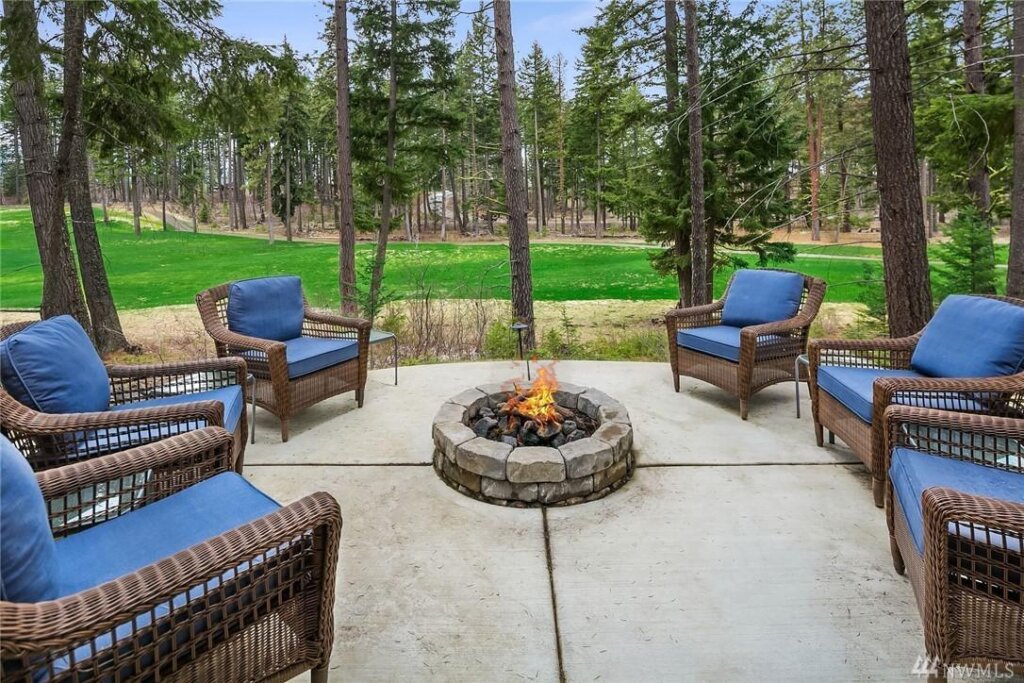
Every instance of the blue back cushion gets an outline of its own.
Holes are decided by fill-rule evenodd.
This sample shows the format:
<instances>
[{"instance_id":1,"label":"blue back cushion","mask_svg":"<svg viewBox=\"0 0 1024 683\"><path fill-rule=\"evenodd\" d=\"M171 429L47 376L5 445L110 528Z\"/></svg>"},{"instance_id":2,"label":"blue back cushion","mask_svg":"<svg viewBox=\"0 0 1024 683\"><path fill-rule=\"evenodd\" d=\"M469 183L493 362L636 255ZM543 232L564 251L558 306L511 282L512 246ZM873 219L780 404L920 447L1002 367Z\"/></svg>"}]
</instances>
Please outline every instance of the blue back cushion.
<instances>
[{"instance_id":1,"label":"blue back cushion","mask_svg":"<svg viewBox=\"0 0 1024 683\"><path fill-rule=\"evenodd\" d=\"M776 271L751 269L736 271L727 293L721 319L722 326L743 327L784 320L794 317L799 309L803 290L804 278L801 274Z\"/></svg>"},{"instance_id":2,"label":"blue back cushion","mask_svg":"<svg viewBox=\"0 0 1024 683\"><path fill-rule=\"evenodd\" d=\"M301 336L304 308L300 278L296 276L280 276L238 281L231 284L229 292L227 312L228 328L237 333L262 339L284 341Z\"/></svg>"},{"instance_id":3,"label":"blue back cushion","mask_svg":"<svg viewBox=\"0 0 1024 683\"><path fill-rule=\"evenodd\" d=\"M991 377L1008 375L1024 370L1024 307L985 297L954 295L946 298L924 330L911 358L911 368L924 375L934 377Z\"/></svg>"},{"instance_id":4,"label":"blue back cushion","mask_svg":"<svg viewBox=\"0 0 1024 683\"><path fill-rule=\"evenodd\" d=\"M7 439L0 434L0 598L12 602L36 602L58 598L58 569L54 540L50 528L45 503L35 477L27 461Z\"/></svg>"},{"instance_id":5,"label":"blue back cushion","mask_svg":"<svg viewBox=\"0 0 1024 683\"><path fill-rule=\"evenodd\" d=\"M110 393L109 379L105 366L81 325L71 316L63 315L36 323L4 340L0 345L0 377L4 387L16 400L36 410L47 413L70 413L104 411L109 407Z\"/></svg>"}]
</instances>

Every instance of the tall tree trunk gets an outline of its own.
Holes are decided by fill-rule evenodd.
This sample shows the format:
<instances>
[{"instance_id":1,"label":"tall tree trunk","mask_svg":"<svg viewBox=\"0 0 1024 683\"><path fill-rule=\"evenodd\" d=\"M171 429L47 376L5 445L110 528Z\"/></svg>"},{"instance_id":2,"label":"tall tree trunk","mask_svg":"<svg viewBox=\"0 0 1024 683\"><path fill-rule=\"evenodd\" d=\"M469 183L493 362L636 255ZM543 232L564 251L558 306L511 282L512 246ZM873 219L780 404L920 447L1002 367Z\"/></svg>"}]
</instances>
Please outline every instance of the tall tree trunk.
<instances>
[{"instance_id":1,"label":"tall tree trunk","mask_svg":"<svg viewBox=\"0 0 1024 683\"><path fill-rule=\"evenodd\" d=\"M931 289L916 158L911 78L904 3L891 0L865 0L866 42L869 63L873 137L875 150L887 308L890 333L896 337L910 336L923 328L932 315Z\"/></svg>"},{"instance_id":2,"label":"tall tree trunk","mask_svg":"<svg viewBox=\"0 0 1024 683\"><path fill-rule=\"evenodd\" d=\"M1024 0L1014 0L1013 5L1013 80L1014 116L1012 210L1010 225L1010 242L1006 292L1010 296L1024 298Z\"/></svg>"},{"instance_id":3,"label":"tall tree trunk","mask_svg":"<svg viewBox=\"0 0 1024 683\"><path fill-rule=\"evenodd\" d=\"M446 241L447 237L448 223L447 224L446 187L445 181L446 175L445 167L443 165L440 171L441 206L440 227L440 237L441 241ZM444 133L442 130L442 141L444 141Z\"/></svg>"},{"instance_id":4,"label":"tall tree trunk","mask_svg":"<svg viewBox=\"0 0 1024 683\"><path fill-rule=\"evenodd\" d=\"M850 201L848 188L849 178L849 165L846 150L840 152L839 166L840 211L841 217L836 229L836 240L838 244L841 232L850 232ZM838 138L842 141L845 127L843 98L839 98L836 111L836 115Z\"/></svg>"},{"instance_id":5,"label":"tall tree trunk","mask_svg":"<svg viewBox=\"0 0 1024 683\"><path fill-rule=\"evenodd\" d=\"M291 222L292 202L290 180L291 169L290 168L290 160L289 147L286 136L284 155L285 171L285 194L284 217L286 240L291 243L293 239L293 234Z\"/></svg>"},{"instance_id":6,"label":"tall tree trunk","mask_svg":"<svg viewBox=\"0 0 1024 683\"><path fill-rule=\"evenodd\" d=\"M21 180L24 173L24 170L21 158L21 145L19 127L15 124L13 132L13 145L15 162L14 163L15 198L16 204L23 204L22 184Z\"/></svg>"},{"instance_id":7,"label":"tall tree trunk","mask_svg":"<svg viewBox=\"0 0 1024 683\"><path fill-rule=\"evenodd\" d=\"M556 201L559 212L560 234L565 235L566 192L565 175L565 156L564 135L565 113L564 74L564 58L559 52L556 57L557 79L557 91L559 100L558 129L558 194Z\"/></svg>"},{"instance_id":8,"label":"tall tree trunk","mask_svg":"<svg viewBox=\"0 0 1024 683\"><path fill-rule=\"evenodd\" d=\"M541 149L539 139L539 119L537 102L535 98L533 110L534 117L534 155L536 207L538 226L537 230L540 232L541 227L546 225L546 216L543 198L542 170L541 165Z\"/></svg>"},{"instance_id":9,"label":"tall tree trunk","mask_svg":"<svg viewBox=\"0 0 1024 683\"><path fill-rule=\"evenodd\" d=\"M967 94L986 94L983 58L983 39L981 25L981 0L964 0L963 7L964 52L965 68L965 86ZM969 163L970 176L968 180L968 188L979 210L987 216L991 207L989 175L987 165L987 156L985 148L973 151Z\"/></svg>"},{"instance_id":10,"label":"tall tree trunk","mask_svg":"<svg viewBox=\"0 0 1024 683\"><path fill-rule=\"evenodd\" d=\"M494 0L495 41L500 109L502 153L502 164L505 181L508 216L508 230L513 314L518 321L529 326L525 336L527 346L531 349L535 348L534 310L524 172L521 151L521 141L516 106L514 55L510 0Z\"/></svg>"},{"instance_id":11,"label":"tall tree trunk","mask_svg":"<svg viewBox=\"0 0 1024 683\"><path fill-rule=\"evenodd\" d=\"M810 208L809 223L812 241L820 240L821 219L820 212L820 166L819 123L816 119L817 110L814 93L811 89L807 58L805 56L803 63L808 155L808 170L810 201ZM802 1L800 7L800 27L801 49L805 54L809 52L806 43L803 9Z\"/></svg>"},{"instance_id":12,"label":"tall tree trunk","mask_svg":"<svg viewBox=\"0 0 1024 683\"><path fill-rule=\"evenodd\" d=\"M63 207L64 199L63 174L59 164L60 156L55 160L51 143L49 123L43 97L43 68L34 3L3 0L5 36L11 86L25 169L26 181L43 276L42 298L40 307L43 318L64 314L72 314L88 331L90 323L73 258L66 226ZM67 31L84 31L85 7L73 7L70 3L66 9Z\"/></svg>"},{"instance_id":13,"label":"tall tree trunk","mask_svg":"<svg viewBox=\"0 0 1024 683\"><path fill-rule=\"evenodd\" d=\"M98 351L103 354L128 347L111 292L95 224L90 193L85 138L79 130L72 145L67 191L71 214L72 225L78 260L95 342Z\"/></svg>"},{"instance_id":14,"label":"tall tree trunk","mask_svg":"<svg viewBox=\"0 0 1024 683\"><path fill-rule=\"evenodd\" d=\"M266 174L264 190L264 209L266 216L268 239L268 243L273 244L274 240L273 212L272 207L272 142L268 139L266 147Z\"/></svg>"},{"instance_id":15,"label":"tall tree trunk","mask_svg":"<svg viewBox=\"0 0 1024 683\"><path fill-rule=\"evenodd\" d=\"M666 112L668 123L668 129L666 141L670 174L674 181L671 186L679 195L673 198L672 209L677 225L673 238L673 248L678 295L681 306L691 306L691 269L688 257L690 246L689 242L690 236L679 219L678 210L682 200L683 155L681 142L679 137L681 121L678 117L679 83L678 42L678 16L676 0L665 0L665 57L666 79Z\"/></svg>"},{"instance_id":16,"label":"tall tree trunk","mask_svg":"<svg viewBox=\"0 0 1024 683\"><path fill-rule=\"evenodd\" d=\"M234 141L234 166L235 170L234 175L235 199L238 208L237 212L239 228L244 230L248 229L246 210L246 201L244 169L241 152L237 138Z\"/></svg>"},{"instance_id":17,"label":"tall tree trunk","mask_svg":"<svg viewBox=\"0 0 1024 683\"><path fill-rule=\"evenodd\" d=\"M601 117L600 112L598 112L596 124L596 163L597 171L595 183L595 201L593 209L595 238L600 240L603 236L602 228L604 223L601 220L602 214L602 190L603 170L602 147L601 124Z\"/></svg>"},{"instance_id":18,"label":"tall tree trunk","mask_svg":"<svg viewBox=\"0 0 1024 683\"><path fill-rule=\"evenodd\" d=\"M136 155L129 151L128 162L131 175L131 184L132 206L134 235L141 236L141 185Z\"/></svg>"},{"instance_id":19,"label":"tall tree trunk","mask_svg":"<svg viewBox=\"0 0 1024 683\"><path fill-rule=\"evenodd\" d=\"M449 165L447 174L449 179L452 199L453 217L453 223L458 231L463 231L465 226L463 220L463 216L460 211L460 207L456 185L455 173L455 169L454 165Z\"/></svg>"},{"instance_id":20,"label":"tall tree trunk","mask_svg":"<svg viewBox=\"0 0 1024 683\"><path fill-rule=\"evenodd\" d=\"M167 231L168 227L166 206L168 189L168 168L169 160L165 150L163 161L161 196L161 198L162 231Z\"/></svg>"},{"instance_id":21,"label":"tall tree trunk","mask_svg":"<svg viewBox=\"0 0 1024 683\"><path fill-rule=\"evenodd\" d=\"M386 172L382 189L381 215L374 259L371 272L368 313L371 318L376 316L382 282L391 225L392 201L392 174L395 164L397 124L397 47L396 43L397 11L397 0L391 0L390 6L389 75L389 95L387 117L386 146Z\"/></svg>"},{"instance_id":22,"label":"tall tree trunk","mask_svg":"<svg viewBox=\"0 0 1024 683\"><path fill-rule=\"evenodd\" d=\"M708 303L710 295L708 271L710 261L707 257L709 242L704 214L704 192L701 97L696 27L697 11L695 0L684 0L687 61L687 81L689 117L691 234L692 302L696 306Z\"/></svg>"}]
</instances>

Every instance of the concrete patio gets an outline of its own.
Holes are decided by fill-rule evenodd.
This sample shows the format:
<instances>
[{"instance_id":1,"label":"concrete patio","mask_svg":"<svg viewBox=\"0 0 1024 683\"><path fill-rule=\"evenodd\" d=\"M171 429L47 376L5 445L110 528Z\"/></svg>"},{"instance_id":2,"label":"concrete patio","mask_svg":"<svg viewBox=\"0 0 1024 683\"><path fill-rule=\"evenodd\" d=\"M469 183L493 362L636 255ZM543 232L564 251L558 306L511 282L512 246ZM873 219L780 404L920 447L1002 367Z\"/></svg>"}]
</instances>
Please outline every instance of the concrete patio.
<instances>
[{"instance_id":1,"label":"concrete patio","mask_svg":"<svg viewBox=\"0 0 1024 683\"><path fill-rule=\"evenodd\" d=\"M466 387L521 376L522 364L494 362L403 367L398 388L391 385L391 369L372 372L362 410L348 396L321 403L292 421L291 441L281 445L275 418L258 410L257 443L247 448L246 476L285 504L313 490L327 490L339 500L344 516L330 680L363 681L442 681L907 680L924 642L909 582L892 570L884 514L872 505L869 477L845 446L815 447L805 386L802 419L795 419L792 383L769 388L752 400L750 421L740 421L735 402L711 386L684 379L681 393L674 393L667 363L561 362L556 367L560 380L607 390L626 405L632 417L638 469L630 483L600 501L548 510L503 508L472 500L447 487L432 471L431 420L442 402Z\"/></svg>"}]
</instances>

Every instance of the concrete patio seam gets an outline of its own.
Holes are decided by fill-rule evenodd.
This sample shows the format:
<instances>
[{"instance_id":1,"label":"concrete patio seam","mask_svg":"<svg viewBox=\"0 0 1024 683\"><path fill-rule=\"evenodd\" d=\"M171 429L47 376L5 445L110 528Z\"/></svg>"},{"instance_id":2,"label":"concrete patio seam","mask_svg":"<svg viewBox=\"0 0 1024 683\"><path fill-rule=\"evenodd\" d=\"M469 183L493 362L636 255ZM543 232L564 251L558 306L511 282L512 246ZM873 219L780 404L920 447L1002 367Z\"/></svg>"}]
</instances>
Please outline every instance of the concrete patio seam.
<instances>
[{"instance_id":1,"label":"concrete patio seam","mask_svg":"<svg viewBox=\"0 0 1024 683\"><path fill-rule=\"evenodd\" d=\"M791 466L846 466L862 464L860 460L849 460L851 461L828 462L771 461L727 463L652 463L648 464L636 462L636 468L648 469L653 468L677 468L700 467L746 467Z\"/></svg>"},{"instance_id":2,"label":"concrete patio seam","mask_svg":"<svg viewBox=\"0 0 1024 683\"><path fill-rule=\"evenodd\" d=\"M547 507L541 507L546 560L553 617L554 632L559 678L560 683L566 683L567 679L565 671L558 614L557 598L554 578L553 561L550 532L548 521L548 511Z\"/></svg>"}]
</instances>

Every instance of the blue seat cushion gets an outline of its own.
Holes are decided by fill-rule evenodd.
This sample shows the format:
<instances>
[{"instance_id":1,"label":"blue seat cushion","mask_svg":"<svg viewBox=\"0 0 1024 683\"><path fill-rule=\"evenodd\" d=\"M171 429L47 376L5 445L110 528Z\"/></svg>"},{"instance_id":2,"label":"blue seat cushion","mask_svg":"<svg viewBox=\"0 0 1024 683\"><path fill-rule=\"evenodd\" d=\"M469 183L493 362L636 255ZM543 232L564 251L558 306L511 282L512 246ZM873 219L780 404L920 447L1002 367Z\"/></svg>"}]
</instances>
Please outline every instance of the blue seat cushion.
<instances>
[{"instance_id":1,"label":"blue seat cushion","mask_svg":"<svg viewBox=\"0 0 1024 683\"><path fill-rule=\"evenodd\" d=\"M190 393L165 396L128 403L115 405L110 410L118 411L174 405L211 400L220 401L224 407L224 427L229 431L234 431L238 425L239 419L244 409L244 396L242 387L234 385L202 392ZM203 424L193 429L205 426L205 420ZM186 428L182 431L191 431Z\"/></svg>"},{"instance_id":2,"label":"blue seat cushion","mask_svg":"<svg viewBox=\"0 0 1024 683\"><path fill-rule=\"evenodd\" d=\"M77 432L74 437L80 456L93 456L116 452L209 426L203 418L171 423L156 423L94 429ZM209 391L161 397L112 406L111 410L115 412L140 408L164 406L207 400L219 400L224 406L224 427L233 433L237 427L244 407L244 395L240 386L231 386Z\"/></svg>"},{"instance_id":3,"label":"blue seat cushion","mask_svg":"<svg viewBox=\"0 0 1024 683\"><path fill-rule=\"evenodd\" d=\"M828 366L818 366L817 385L867 423L872 422L873 406L873 384L876 379L888 377L900 377L919 378L923 376L911 370L897 370L878 368L852 368ZM917 407L967 412L983 412L983 407L973 395L954 392L933 392L923 395L902 395L898 393L893 397L892 403Z\"/></svg>"},{"instance_id":4,"label":"blue seat cushion","mask_svg":"<svg viewBox=\"0 0 1024 683\"><path fill-rule=\"evenodd\" d=\"M924 554L924 526L922 497L925 490L936 487L951 488L968 494L982 496L1018 503L1024 503L1024 474L1017 473L976 464L966 461L931 455L905 448L898 448L893 451L889 473L897 503L903 511L914 543L918 553ZM1000 534L995 530L981 534L977 525L972 526L950 523L949 533L959 534L979 542L990 542L1020 552L1021 548L1018 539Z\"/></svg>"},{"instance_id":5,"label":"blue seat cushion","mask_svg":"<svg viewBox=\"0 0 1024 683\"><path fill-rule=\"evenodd\" d=\"M795 316L799 309L803 292L804 278L801 274L779 271L750 269L737 271L734 276L726 294L721 321L722 325L734 327L742 327L786 320Z\"/></svg>"},{"instance_id":6,"label":"blue seat cushion","mask_svg":"<svg viewBox=\"0 0 1024 683\"><path fill-rule=\"evenodd\" d=\"M50 600L58 597L58 568L55 544L50 528L46 505L35 476L27 461L11 442L0 434L0 600L23 603Z\"/></svg>"},{"instance_id":7,"label":"blue seat cushion","mask_svg":"<svg viewBox=\"0 0 1024 683\"><path fill-rule=\"evenodd\" d=\"M4 387L16 400L37 411L54 414L102 411L108 408L110 397L109 377L106 368L81 325L71 316L64 315L45 320L30 326L5 339L0 345L0 378Z\"/></svg>"},{"instance_id":8,"label":"blue seat cushion","mask_svg":"<svg viewBox=\"0 0 1024 683\"><path fill-rule=\"evenodd\" d=\"M229 329L242 335L270 340L284 341L301 336L304 314L304 305L300 278L296 276L279 276L237 281L230 284L227 309L227 323Z\"/></svg>"},{"instance_id":9,"label":"blue seat cushion","mask_svg":"<svg viewBox=\"0 0 1024 683\"><path fill-rule=\"evenodd\" d=\"M58 541L56 549L59 596L67 596L124 576L227 531L271 513L280 508L278 504L235 473L222 473L176 494ZM170 614L172 609L180 610L192 601L199 600L223 585L232 593L235 589L228 585L241 573L249 570L252 563L247 561L220 577L215 577L143 612L90 642L77 647L74 654L76 661L85 660L110 648L115 640L119 643ZM175 635L174 642L179 647L187 642L190 630L197 634L205 632L212 625L204 617ZM62 672L70 668L70 658L64 657L54 662L55 671ZM168 641L159 646L161 652L168 652L172 644ZM122 669L123 676L131 672L127 669Z\"/></svg>"},{"instance_id":10,"label":"blue seat cushion","mask_svg":"<svg viewBox=\"0 0 1024 683\"><path fill-rule=\"evenodd\" d=\"M677 331L677 345L686 348L734 362L739 362L740 344L740 328L723 325L717 326L686 329Z\"/></svg>"},{"instance_id":11,"label":"blue seat cushion","mask_svg":"<svg viewBox=\"0 0 1024 683\"><path fill-rule=\"evenodd\" d=\"M1010 375L1024 370L1024 307L985 297L954 295L946 298L923 331L911 359L911 367L922 375L934 377L992 377Z\"/></svg>"},{"instance_id":12,"label":"blue seat cushion","mask_svg":"<svg viewBox=\"0 0 1024 683\"><path fill-rule=\"evenodd\" d=\"M286 341L286 354L289 377L293 379L333 366L358 357L359 352L357 340L351 339L330 339L310 337L298 337Z\"/></svg>"},{"instance_id":13,"label":"blue seat cushion","mask_svg":"<svg viewBox=\"0 0 1024 683\"><path fill-rule=\"evenodd\" d=\"M280 505L253 486L240 475L230 472L222 473L168 497L56 541L57 597L67 596L118 578L277 510Z\"/></svg>"}]
</instances>

